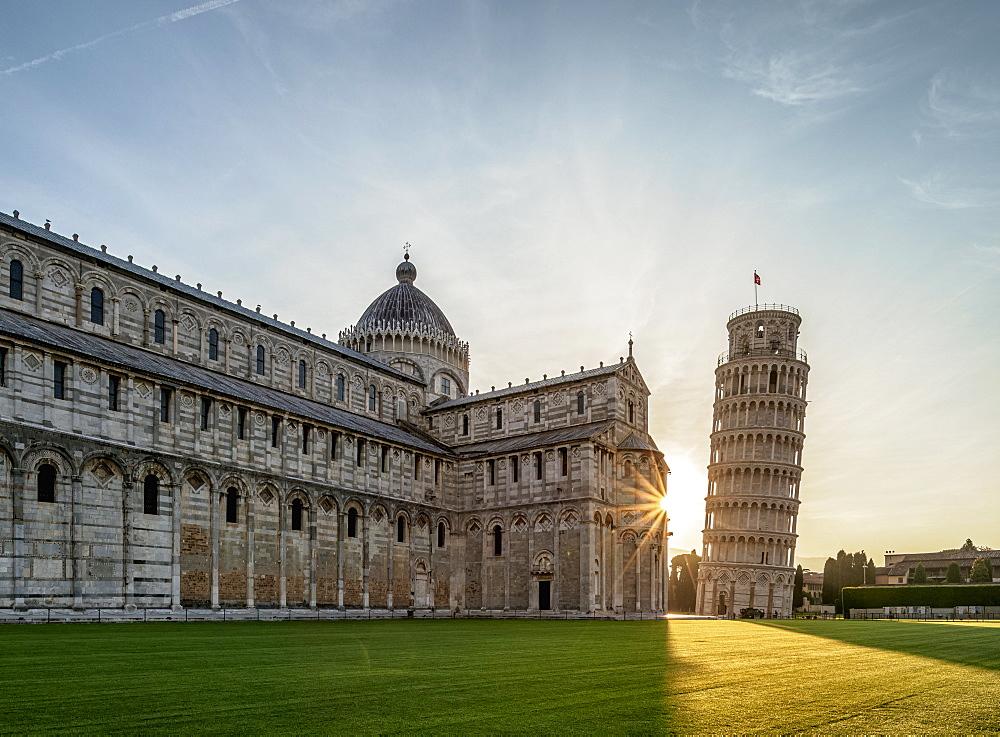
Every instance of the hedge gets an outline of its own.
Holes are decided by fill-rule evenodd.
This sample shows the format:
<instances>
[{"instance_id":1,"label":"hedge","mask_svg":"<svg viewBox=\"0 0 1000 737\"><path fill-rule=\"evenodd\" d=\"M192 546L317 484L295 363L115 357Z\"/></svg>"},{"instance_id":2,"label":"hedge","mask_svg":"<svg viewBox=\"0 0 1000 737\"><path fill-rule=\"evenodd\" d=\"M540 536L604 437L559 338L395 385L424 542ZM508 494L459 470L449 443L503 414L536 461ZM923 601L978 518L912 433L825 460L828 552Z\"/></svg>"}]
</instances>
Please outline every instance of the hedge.
<instances>
[{"instance_id":1,"label":"hedge","mask_svg":"<svg viewBox=\"0 0 1000 737\"><path fill-rule=\"evenodd\" d=\"M846 587L842 590L843 604L846 619L850 609L876 609L888 606L928 606L934 608L949 608L957 606L1000 606L1000 585L961 585Z\"/></svg>"}]
</instances>

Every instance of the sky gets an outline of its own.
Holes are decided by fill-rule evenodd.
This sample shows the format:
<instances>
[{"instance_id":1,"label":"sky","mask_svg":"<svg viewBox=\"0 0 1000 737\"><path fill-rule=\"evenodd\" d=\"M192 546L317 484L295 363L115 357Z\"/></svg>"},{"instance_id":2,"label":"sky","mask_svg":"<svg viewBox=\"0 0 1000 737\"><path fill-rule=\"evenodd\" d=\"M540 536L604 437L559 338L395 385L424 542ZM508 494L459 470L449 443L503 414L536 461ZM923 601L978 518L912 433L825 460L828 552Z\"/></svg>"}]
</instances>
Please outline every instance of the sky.
<instances>
[{"instance_id":1,"label":"sky","mask_svg":"<svg viewBox=\"0 0 1000 737\"><path fill-rule=\"evenodd\" d=\"M880 564L885 550L920 552L976 543L1000 548L1000 173L1000 4L984 0L958 3L831 1L763 2L418 2L197 0L4 0L0 28L0 207L136 261L332 336L355 322L373 298L392 285L405 241L418 268L417 285L437 302L470 348L472 387L481 390L618 360L633 333L635 358L651 390L651 432L668 461L672 548L701 550L715 368L730 312L754 303L753 272L761 274L759 301L793 305L803 316L800 341L811 365L797 555L808 558L864 549Z\"/></svg>"}]
</instances>

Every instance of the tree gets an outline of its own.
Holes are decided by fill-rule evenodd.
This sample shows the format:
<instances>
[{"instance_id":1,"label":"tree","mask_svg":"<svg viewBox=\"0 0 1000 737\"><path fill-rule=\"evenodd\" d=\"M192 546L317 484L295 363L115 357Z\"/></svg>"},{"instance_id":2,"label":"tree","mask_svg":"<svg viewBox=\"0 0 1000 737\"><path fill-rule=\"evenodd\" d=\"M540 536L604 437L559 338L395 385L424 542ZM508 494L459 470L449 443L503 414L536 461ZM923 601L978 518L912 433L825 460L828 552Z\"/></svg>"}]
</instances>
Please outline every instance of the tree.
<instances>
[{"instance_id":1,"label":"tree","mask_svg":"<svg viewBox=\"0 0 1000 737\"><path fill-rule=\"evenodd\" d=\"M922 563L918 563L918 564L913 574L912 582L915 584L923 584L927 583L927 575Z\"/></svg>"},{"instance_id":2,"label":"tree","mask_svg":"<svg viewBox=\"0 0 1000 737\"><path fill-rule=\"evenodd\" d=\"M668 600L670 610L676 612L693 612L696 607L696 586L700 557L693 549L690 553L674 556L671 560L671 574L669 579Z\"/></svg>"},{"instance_id":3,"label":"tree","mask_svg":"<svg viewBox=\"0 0 1000 737\"><path fill-rule=\"evenodd\" d=\"M970 574L969 581L972 583L991 583L993 577L991 564L988 558L977 558L970 569Z\"/></svg>"},{"instance_id":4,"label":"tree","mask_svg":"<svg viewBox=\"0 0 1000 737\"><path fill-rule=\"evenodd\" d=\"M824 576L822 594L822 603L825 605L835 605L839 596L840 587L839 582L839 570L837 560L829 557L824 565Z\"/></svg>"},{"instance_id":5,"label":"tree","mask_svg":"<svg viewBox=\"0 0 1000 737\"><path fill-rule=\"evenodd\" d=\"M875 585L877 580L877 570L873 559L869 558L866 568L864 585Z\"/></svg>"},{"instance_id":6,"label":"tree","mask_svg":"<svg viewBox=\"0 0 1000 737\"><path fill-rule=\"evenodd\" d=\"M963 552L974 552L978 550L971 539L972 538L968 538L959 550Z\"/></svg>"},{"instance_id":7,"label":"tree","mask_svg":"<svg viewBox=\"0 0 1000 737\"><path fill-rule=\"evenodd\" d=\"M958 563L953 561L948 566L946 578L947 583L954 584L961 583L962 581L960 569Z\"/></svg>"},{"instance_id":8,"label":"tree","mask_svg":"<svg viewBox=\"0 0 1000 737\"><path fill-rule=\"evenodd\" d=\"M803 604L803 591L804 579L802 566L798 564L794 577L793 604L794 609L800 608Z\"/></svg>"}]
</instances>

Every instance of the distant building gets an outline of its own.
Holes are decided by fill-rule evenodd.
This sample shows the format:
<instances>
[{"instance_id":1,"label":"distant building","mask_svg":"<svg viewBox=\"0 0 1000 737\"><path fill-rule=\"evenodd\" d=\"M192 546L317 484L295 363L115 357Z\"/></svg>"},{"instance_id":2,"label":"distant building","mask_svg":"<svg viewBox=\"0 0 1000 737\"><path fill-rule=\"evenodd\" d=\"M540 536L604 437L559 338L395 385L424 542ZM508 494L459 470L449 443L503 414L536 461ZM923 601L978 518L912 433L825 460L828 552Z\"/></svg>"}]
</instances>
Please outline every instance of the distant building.
<instances>
[{"instance_id":1,"label":"distant building","mask_svg":"<svg viewBox=\"0 0 1000 737\"><path fill-rule=\"evenodd\" d=\"M970 574L970 569L977 558L988 558L994 570L994 581L998 580L996 574L1000 564L1000 550L981 551L945 550L936 552L916 553L894 553L885 555L885 565L876 569L876 586L891 586L906 585L918 565L923 565L929 581L945 582L950 563L954 562L958 564L963 582L967 582Z\"/></svg>"},{"instance_id":2,"label":"distant building","mask_svg":"<svg viewBox=\"0 0 1000 737\"><path fill-rule=\"evenodd\" d=\"M808 599L811 604L822 604L822 592L823 588L824 574L807 570L803 570L803 593Z\"/></svg>"}]
</instances>

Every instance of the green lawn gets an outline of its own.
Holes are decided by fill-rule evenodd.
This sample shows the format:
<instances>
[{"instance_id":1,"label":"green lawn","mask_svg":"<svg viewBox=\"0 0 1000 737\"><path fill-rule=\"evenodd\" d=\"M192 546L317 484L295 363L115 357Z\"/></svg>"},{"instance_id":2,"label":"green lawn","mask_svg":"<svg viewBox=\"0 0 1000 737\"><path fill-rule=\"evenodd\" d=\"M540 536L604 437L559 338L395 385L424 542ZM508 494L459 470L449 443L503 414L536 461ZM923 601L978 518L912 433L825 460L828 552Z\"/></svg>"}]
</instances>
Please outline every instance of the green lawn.
<instances>
[{"instance_id":1,"label":"green lawn","mask_svg":"<svg viewBox=\"0 0 1000 737\"><path fill-rule=\"evenodd\" d=\"M663 622L420 620L396 621L0 626L0 731L151 732L419 732L618 733L667 732L980 733L1000 730L1000 624L968 624L852 621L748 622L685 621Z\"/></svg>"}]
</instances>

